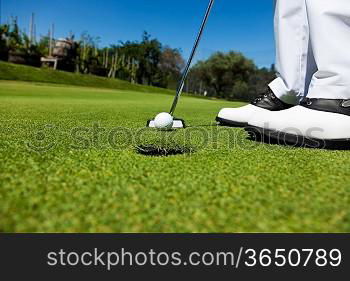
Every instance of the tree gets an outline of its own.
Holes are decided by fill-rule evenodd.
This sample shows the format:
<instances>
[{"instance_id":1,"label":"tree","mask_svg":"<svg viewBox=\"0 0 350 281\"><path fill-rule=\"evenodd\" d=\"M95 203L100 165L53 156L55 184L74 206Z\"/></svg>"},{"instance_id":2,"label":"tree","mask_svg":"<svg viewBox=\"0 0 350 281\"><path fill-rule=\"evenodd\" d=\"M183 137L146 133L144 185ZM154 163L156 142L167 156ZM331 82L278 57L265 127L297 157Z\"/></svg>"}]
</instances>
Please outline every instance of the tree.
<instances>
[{"instance_id":1,"label":"tree","mask_svg":"<svg viewBox=\"0 0 350 281\"><path fill-rule=\"evenodd\" d=\"M264 67L264 68L259 69L251 76L249 84L253 87L254 87L257 94L261 93L265 91L267 86L276 76L275 66L273 64L270 69Z\"/></svg>"},{"instance_id":2,"label":"tree","mask_svg":"<svg viewBox=\"0 0 350 281\"><path fill-rule=\"evenodd\" d=\"M8 55L9 47L8 49L7 39L9 35L10 27L9 25L3 24L5 25L0 25L0 60L6 60L8 59Z\"/></svg>"},{"instance_id":3,"label":"tree","mask_svg":"<svg viewBox=\"0 0 350 281\"><path fill-rule=\"evenodd\" d=\"M49 54L49 45L50 37L48 36L41 36L39 42L37 44L37 48L39 49L43 56L48 56Z\"/></svg>"},{"instance_id":4,"label":"tree","mask_svg":"<svg viewBox=\"0 0 350 281\"><path fill-rule=\"evenodd\" d=\"M15 51L18 49L22 48L23 44L23 43L20 30L16 18L14 18L12 22L13 23L9 25L7 35L7 45L10 51Z\"/></svg>"},{"instance_id":5,"label":"tree","mask_svg":"<svg viewBox=\"0 0 350 281\"><path fill-rule=\"evenodd\" d=\"M169 46L165 46L162 50L160 61L159 66L158 64L159 71L161 78L161 86L167 88L172 88L172 89L176 88L185 64L185 62L181 54L180 50L170 48Z\"/></svg>"},{"instance_id":6,"label":"tree","mask_svg":"<svg viewBox=\"0 0 350 281\"><path fill-rule=\"evenodd\" d=\"M100 41L100 37L94 37L90 35L85 31L82 34L79 42L75 42L74 48L76 51L76 59L77 69L81 72L87 74L92 74L101 75L105 75L105 71L103 69L103 62L100 58L101 51L97 48Z\"/></svg>"},{"instance_id":7,"label":"tree","mask_svg":"<svg viewBox=\"0 0 350 281\"><path fill-rule=\"evenodd\" d=\"M26 64L34 66L40 66L40 58L41 54L36 44L34 44L26 34L19 29L16 18L15 17L10 25L5 25L0 28L1 37L0 50L2 60L7 58L10 62L22 64Z\"/></svg>"},{"instance_id":8,"label":"tree","mask_svg":"<svg viewBox=\"0 0 350 281\"><path fill-rule=\"evenodd\" d=\"M207 60L198 62L193 68L193 73L198 73L200 80L204 82L205 86L214 90L214 96L222 98L232 98L234 86L239 82L242 87L243 83L249 83L250 76L256 71L256 67L253 62L245 57L240 53L231 51L227 53L219 52L215 53Z\"/></svg>"},{"instance_id":9,"label":"tree","mask_svg":"<svg viewBox=\"0 0 350 281\"><path fill-rule=\"evenodd\" d=\"M133 41L121 42L121 45L117 47L119 55L134 60L135 63L137 63L138 67L136 75L136 82L140 84L145 84L149 85L158 86L160 82L159 79L159 70L158 66L160 62L161 58L162 50L162 44L156 39L151 39L151 36L146 32L144 32L141 42Z\"/></svg>"}]
</instances>

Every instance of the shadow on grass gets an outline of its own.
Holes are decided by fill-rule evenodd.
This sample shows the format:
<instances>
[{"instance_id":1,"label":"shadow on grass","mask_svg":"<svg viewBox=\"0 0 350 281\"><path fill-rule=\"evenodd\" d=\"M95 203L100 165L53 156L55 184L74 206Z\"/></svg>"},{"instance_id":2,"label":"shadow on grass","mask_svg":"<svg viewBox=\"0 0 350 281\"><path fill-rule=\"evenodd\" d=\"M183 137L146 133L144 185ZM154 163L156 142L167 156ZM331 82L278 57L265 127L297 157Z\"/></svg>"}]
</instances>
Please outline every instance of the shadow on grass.
<instances>
[{"instance_id":1,"label":"shadow on grass","mask_svg":"<svg viewBox=\"0 0 350 281\"><path fill-rule=\"evenodd\" d=\"M256 142L287 147L301 148L314 149L331 150L338 151L350 151L350 140L326 140L312 139L305 137L293 135L285 133L279 133L267 131L262 132L255 128L249 128L244 128L248 134L247 139Z\"/></svg>"}]
</instances>

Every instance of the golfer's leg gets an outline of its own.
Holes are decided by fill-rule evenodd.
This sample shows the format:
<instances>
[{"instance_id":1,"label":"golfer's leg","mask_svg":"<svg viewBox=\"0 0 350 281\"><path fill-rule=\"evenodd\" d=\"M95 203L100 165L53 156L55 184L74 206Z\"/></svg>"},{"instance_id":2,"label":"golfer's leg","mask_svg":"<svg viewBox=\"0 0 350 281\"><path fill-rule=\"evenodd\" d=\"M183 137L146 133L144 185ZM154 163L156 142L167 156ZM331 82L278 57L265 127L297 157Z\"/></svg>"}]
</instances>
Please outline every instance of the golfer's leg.
<instances>
[{"instance_id":1,"label":"golfer's leg","mask_svg":"<svg viewBox=\"0 0 350 281\"><path fill-rule=\"evenodd\" d=\"M267 128L275 133L280 141L288 140L292 142L296 140L299 144L304 145L310 141L313 147L327 147L336 148L340 147L349 149L350 145L350 0L305 0L309 22L311 43L318 70L313 76L307 97L300 105L287 110L258 116L250 119L249 125L253 127Z\"/></svg>"},{"instance_id":2,"label":"golfer's leg","mask_svg":"<svg viewBox=\"0 0 350 281\"><path fill-rule=\"evenodd\" d=\"M310 46L308 21L307 16L305 0L275 0L275 31L276 53L276 66L278 78L273 81L269 86L277 97L283 101L290 104L297 104L300 99L304 96L310 82L312 75L316 70L311 47Z\"/></svg>"},{"instance_id":3,"label":"golfer's leg","mask_svg":"<svg viewBox=\"0 0 350 281\"><path fill-rule=\"evenodd\" d=\"M269 89L264 93L256 98L251 104L238 108L225 108L220 111L216 119L221 125L240 126L247 126L252 116L257 116L266 112L283 111L297 104L301 98L305 96L305 88L308 88L312 76L315 72L315 66L311 49L309 45L310 42L305 0L275 0L275 23L277 62L276 66L279 77L269 84ZM259 117L257 119L264 119Z\"/></svg>"},{"instance_id":4,"label":"golfer's leg","mask_svg":"<svg viewBox=\"0 0 350 281\"><path fill-rule=\"evenodd\" d=\"M306 0L308 16L310 24L311 39L315 57L318 67L318 71L314 74L310 88L308 98L335 99L350 99L350 0Z\"/></svg>"}]
</instances>

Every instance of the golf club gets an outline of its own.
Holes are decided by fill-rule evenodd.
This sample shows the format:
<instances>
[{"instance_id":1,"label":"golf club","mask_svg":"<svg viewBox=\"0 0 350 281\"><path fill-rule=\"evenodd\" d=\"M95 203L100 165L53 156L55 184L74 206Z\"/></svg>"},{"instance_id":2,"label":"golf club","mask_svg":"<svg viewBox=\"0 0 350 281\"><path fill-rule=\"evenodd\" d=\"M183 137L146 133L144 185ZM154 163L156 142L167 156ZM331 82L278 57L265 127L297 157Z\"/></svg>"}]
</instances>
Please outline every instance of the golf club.
<instances>
[{"instance_id":1,"label":"golf club","mask_svg":"<svg viewBox=\"0 0 350 281\"><path fill-rule=\"evenodd\" d=\"M183 90L192 62L197 50L201 39L211 11L215 0L210 0L209 4L207 9L203 20L197 37L191 53L187 63L180 82L176 92L176 95L169 113L173 117L179 100ZM186 126L184 120L174 118L174 121L172 127L175 128L185 128ZM154 120L149 120L147 124L148 127L150 127L154 128L155 126Z\"/></svg>"}]
</instances>

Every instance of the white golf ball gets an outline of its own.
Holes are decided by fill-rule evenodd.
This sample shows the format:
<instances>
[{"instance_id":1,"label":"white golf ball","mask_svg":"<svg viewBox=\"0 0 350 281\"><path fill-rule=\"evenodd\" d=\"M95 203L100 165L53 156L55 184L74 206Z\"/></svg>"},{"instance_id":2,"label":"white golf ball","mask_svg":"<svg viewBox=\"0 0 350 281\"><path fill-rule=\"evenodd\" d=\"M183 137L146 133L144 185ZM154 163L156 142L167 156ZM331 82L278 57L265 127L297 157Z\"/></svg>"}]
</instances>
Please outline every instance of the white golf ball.
<instances>
[{"instance_id":1,"label":"white golf ball","mask_svg":"<svg viewBox=\"0 0 350 281\"><path fill-rule=\"evenodd\" d=\"M172 116L168 113L159 113L155 118L154 123L156 128L159 129L171 129L174 121Z\"/></svg>"}]
</instances>

